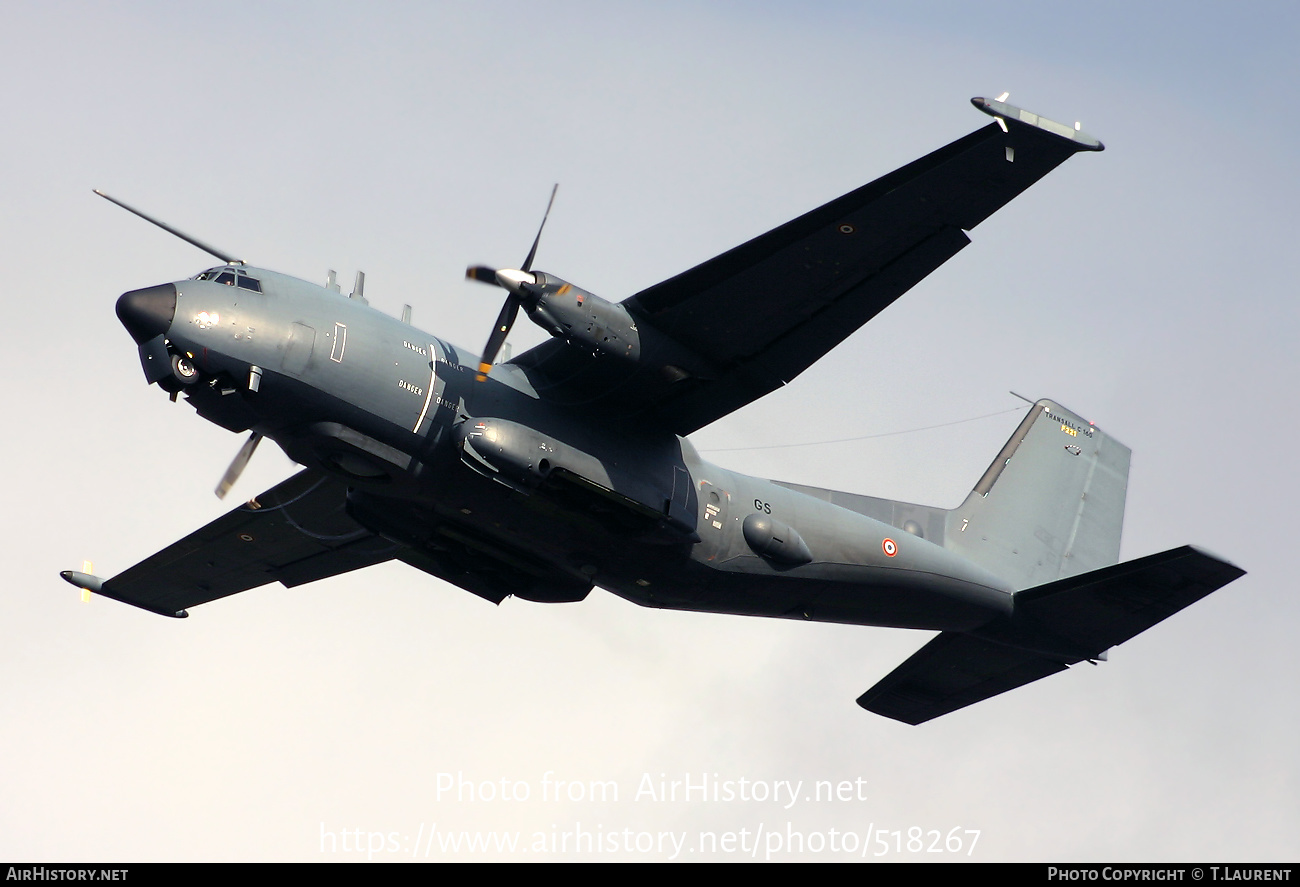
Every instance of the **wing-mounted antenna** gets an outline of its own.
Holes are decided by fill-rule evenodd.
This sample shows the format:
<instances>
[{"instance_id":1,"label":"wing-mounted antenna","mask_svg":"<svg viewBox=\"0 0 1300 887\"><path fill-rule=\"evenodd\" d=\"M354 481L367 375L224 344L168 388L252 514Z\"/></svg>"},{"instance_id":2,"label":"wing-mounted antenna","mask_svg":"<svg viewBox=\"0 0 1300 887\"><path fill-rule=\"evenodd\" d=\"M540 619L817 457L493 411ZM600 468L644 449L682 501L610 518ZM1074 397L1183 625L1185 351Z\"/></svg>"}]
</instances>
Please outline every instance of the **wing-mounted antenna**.
<instances>
[{"instance_id":1,"label":"wing-mounted antenna","mask_svg":"<svg viewBox=\"0 0 1300 887\"><path fill-rule=\"evenodd\" d=\"M245 264L243 259L235 258L232 254L218 249L159 220L121 201L116 199L95 188L93 192L114 204L130 212L207 253L216 257L227 264L240 265Z\"/></svg>"},{"instance_id":2,"label":"wing-mounted antenna","mask_svg":"<svg viewBox=\"0 0 1300 887\"><path fill-rule=\"evenodd\" d=\"M541 224L521 269L496 269L485 266L472 266L466 270L466 278L506 288L508 295L481 357L476 380L481 382L485 380L515 321L523 296L522 284L534 284L537 278L530 272L538 247L541 235L552 207L559 185L555 183Z\"/></svg>"}]
</instances>

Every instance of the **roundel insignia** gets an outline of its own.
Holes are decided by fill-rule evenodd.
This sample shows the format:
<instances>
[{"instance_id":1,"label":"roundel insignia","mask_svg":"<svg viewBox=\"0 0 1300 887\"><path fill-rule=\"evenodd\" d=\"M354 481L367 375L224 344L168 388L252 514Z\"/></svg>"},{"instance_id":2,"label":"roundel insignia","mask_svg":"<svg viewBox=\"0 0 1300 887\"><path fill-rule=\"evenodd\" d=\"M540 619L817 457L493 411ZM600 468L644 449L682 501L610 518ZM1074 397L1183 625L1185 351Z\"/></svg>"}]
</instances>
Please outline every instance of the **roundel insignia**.
<instances>
[{"instance_id":1,"label":"roundel insignia","mask_svg":"<svg viewBox=\"0 0 1300 887\"><path fill-rule=\"evenodd\" d=\"M882 543L882 549L885 555L892 558L897 554L898 549L895 541L890 538L885 538Z\"/></svg>"}]
</instances>

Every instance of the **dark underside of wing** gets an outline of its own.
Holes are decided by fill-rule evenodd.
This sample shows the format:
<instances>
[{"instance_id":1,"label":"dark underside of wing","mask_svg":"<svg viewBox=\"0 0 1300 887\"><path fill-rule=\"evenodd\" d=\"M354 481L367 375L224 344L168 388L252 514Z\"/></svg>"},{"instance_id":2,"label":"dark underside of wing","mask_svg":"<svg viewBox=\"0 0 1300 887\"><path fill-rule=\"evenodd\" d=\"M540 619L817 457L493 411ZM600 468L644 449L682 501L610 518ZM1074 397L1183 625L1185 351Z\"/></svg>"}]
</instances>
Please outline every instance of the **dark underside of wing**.
<instances>
[{"instance_id":1,"label":"dark underside of wing","mask_svg":"<svg viewBox=\"0 0 1300 887\"><path fill-rule=\"evenodd\" d=\"M623 303L642 330L643 341L652 341L648 327L692 355L692 373L664 373L649 354L631 378L554 338L513 361L532 371L544 396L573 403L601 401L614 412L653 414L679 435L691 432L787 383L969 243L967 232L1077 151L1081 144L1011 119L1008 133L993 123L871 183L679 275L640 292Z\"/></svg>"},{"instance_id":2,"label":"dark underside of wing","mask_svg":"<svg viewBox=\"0 0 1300 887\"><path fill-rule=\"evenodd\" d=\"M1014 595L1015 617L981 632L981 636L944 631L859 698L858 703L869 711L911 724L924 722L1066 669L1071 665L1099 657L1110 647L1117 646L1245 574L1240 568L1190 545L1028 589Z\"/></svg>"},{"instance_id":3,"label":"dark underside of wing","mask_svg":"<svg viewBox=\"0 0 1300 887\"><path fill-rule=\"evenodd\" d=\"M399 547L359 526L345 512L347 487L316 473L304 470L293 477L104 583L99 594L163 615L182 616L186 608L273 582L294 586L386 561L395 556Z\"/></svg>"}]
</instances>

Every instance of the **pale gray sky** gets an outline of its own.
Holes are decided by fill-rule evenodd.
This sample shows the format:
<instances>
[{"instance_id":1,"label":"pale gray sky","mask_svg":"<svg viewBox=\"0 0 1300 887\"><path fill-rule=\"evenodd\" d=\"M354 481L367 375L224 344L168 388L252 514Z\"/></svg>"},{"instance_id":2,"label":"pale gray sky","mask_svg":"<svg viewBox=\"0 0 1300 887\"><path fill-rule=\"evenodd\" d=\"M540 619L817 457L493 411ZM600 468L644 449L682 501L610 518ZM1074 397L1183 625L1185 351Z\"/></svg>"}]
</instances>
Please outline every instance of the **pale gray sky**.
<instances>
[{"instance_id":1,"label":"pale gray sky","mask_svg":"<svg viewBox=\"0 0 1300 887\"><path fill-rule=\"evenodd\" d=\"M669 858L660 836L686 839L680 858L701 858L699 832L765 834L756 857L790 858L770 835L804 834L806 858L843 859L813 836L887 834L891 859L947 860L949 853L908 853L907 830L980 829L973 860L1295 860L1300 829L1294 528L1297 352L1297 15L1290 4L778 3L9 3L0 40L7 123L1 184L8 468L0 736L0 857L55 860L321 860L365 858L343 849L378 834L376 859L403 861L430 834L600 835L600 851L558 858ZM91 195L98 186L252 262L314 280L366 270L371 304L393 313L412 302L417 325L473 350L487 337L499 297L461 280L467 263L519 261L554 181L562 183L537 266L618 300L987 123L966 99L1009 90L1015 103L1085 126L1108 150L1076 158L974 232L972 246L789 387L695 435L701 449L846 437L925 426L1016 406L1007 390L1059 399L1134 448L1123 555L1127 560L1191 541L1239 563L1250 575L1119 649L1098 669L1084 666L915 729L862 712L852 700L927 640L922 633L649 611L596 591L581 605L491 604L392 564L292 591L274 586L203 606L179 623L100 599L84 605L56 573L88 559L110 576L224 512L210 491L241 442L143 383L133 345L112 314L121 291L194 274L211 259ZM940 430L828 447L712 454L722 464L754 474L952 507L965 494L1019 419L1012 414ZM804 781L800 801L665 802L637 796L643 780ZM458 801L437 789L455 776L529 791L529 800ZM263 448L235 493L250 496L293 470L281 453ZM618 801L543 799L548 780L617 785ZM863 799L806 802L814 780L863 782ZM520 327L515 350L543 335Z\"/></svg>"}]
</instances>

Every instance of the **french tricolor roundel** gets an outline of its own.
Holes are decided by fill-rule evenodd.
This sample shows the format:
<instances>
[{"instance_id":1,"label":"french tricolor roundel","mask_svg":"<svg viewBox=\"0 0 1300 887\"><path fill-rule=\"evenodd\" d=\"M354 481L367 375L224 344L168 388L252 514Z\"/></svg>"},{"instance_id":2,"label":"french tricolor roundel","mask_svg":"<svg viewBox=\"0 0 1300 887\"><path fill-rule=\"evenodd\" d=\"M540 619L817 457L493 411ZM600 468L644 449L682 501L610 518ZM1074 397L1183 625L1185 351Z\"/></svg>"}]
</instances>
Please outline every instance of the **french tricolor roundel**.
<instances>
[{"instance_id":1,"label":"french tricolor roundel","mask_svg":"<svg viewBox=\"0 0 1300 887\"><path fill-rule=\"evenodd\" d=\"M897 554L898 549L895 541L890 538L885 538L882 543L882 549L885 555L892 558Z\"/></svg>"}]
</instances>

